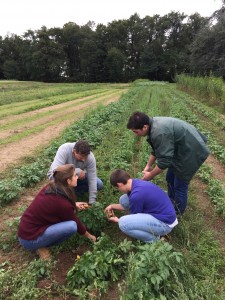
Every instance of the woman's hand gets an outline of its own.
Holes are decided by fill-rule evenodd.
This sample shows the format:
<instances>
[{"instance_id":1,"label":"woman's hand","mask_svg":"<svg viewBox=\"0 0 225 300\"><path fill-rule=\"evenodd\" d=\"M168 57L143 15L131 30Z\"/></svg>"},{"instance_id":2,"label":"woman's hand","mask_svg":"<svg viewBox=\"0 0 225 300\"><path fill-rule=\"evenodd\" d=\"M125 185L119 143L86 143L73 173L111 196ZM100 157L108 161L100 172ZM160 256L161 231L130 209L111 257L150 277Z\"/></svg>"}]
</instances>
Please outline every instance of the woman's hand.
<instances>
[{"instance_id":1,"label":"woman's hand","mask_svg":"<svg viewBox=\"0 0 225 300\"><path fill-rule=\"evenodd\" d=\"M85 236L90 239L94 242L96 242L97 239L94 235L90 234L87 230L84 235Z\"/></svg>"},{"instance_id":2,"label":"woman's hand","mask_svg":"<svg viewBox=\"0 0 225 300\"><path fill-rule=\"evenodd\" d=\"M90 234L90 236L88 238L92 240L94 242L96 242L97 238L93 235Z\"/></svg>"},{"instance_id":3,"label":"woman's hand","mask_svg":"<svg viewBox=\"0 0 225 300\"><path fill-rule=\"evenodd\" d=\"M76 202L76 206L79 210L83 210L89 208L90 206L85 202Z\"/></svg>"}]
</instances>

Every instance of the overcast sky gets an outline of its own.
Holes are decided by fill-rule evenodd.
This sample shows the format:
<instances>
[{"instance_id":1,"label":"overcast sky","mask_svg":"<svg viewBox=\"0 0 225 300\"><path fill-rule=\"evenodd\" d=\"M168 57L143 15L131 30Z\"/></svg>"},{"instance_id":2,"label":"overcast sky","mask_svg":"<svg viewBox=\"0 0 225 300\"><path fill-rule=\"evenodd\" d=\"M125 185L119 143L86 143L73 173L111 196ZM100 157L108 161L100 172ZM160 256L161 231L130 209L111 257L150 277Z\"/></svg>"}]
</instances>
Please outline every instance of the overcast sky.
<instances>
[{"instance_id":1,"label":"overcast sky","mask_svg":"<svg viewBox=\"0 0 225 300\"><path fill-rule=\"evenodd\" d=\"M54 27L58 27L62 28L65 23L69 22L73 22L80 26L86 24L89 20L93 21L97 24L101 23L106 24L114 20L127 19L135 13L138 13L141 18L143 18L147 15L151 16L155 14L162 16L172 11L176 11L183 12L188 15L198 12L202 16L209 16L216 10L222 6L222 0L134 0L49 0L1 0L0 11L0 34L3 38L8 34L12 33L21 35L29 29L36 30L40 29L43 25L49 28Z\"/></svg>"}]
</instances>

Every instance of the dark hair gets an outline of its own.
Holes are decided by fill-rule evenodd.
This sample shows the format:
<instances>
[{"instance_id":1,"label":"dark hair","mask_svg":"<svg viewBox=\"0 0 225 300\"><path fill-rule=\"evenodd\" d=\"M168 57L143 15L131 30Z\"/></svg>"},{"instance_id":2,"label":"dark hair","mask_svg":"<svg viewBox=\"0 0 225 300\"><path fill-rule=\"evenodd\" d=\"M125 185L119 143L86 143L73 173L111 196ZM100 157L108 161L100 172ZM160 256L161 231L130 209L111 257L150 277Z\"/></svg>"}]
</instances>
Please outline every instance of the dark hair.
<instances>
[{"instance_id":1,"label":"dark hair","mask_svg":"<svg viewBox=\"0 0 225 300\"><path fill-rule=\"evenodd\" d=\"M117 183L121 183L126 184L128 180L129 179L131 178L129 174L125 171L120 169L118 169L116 170L111 173L110 180L111 185L116 186L117 186Z\"/></svg>"},{"instance_id":2,"label":"dark hair","mask_svg":"<svg viewBox=\"0 0 225 300\"><path fill-rule=\"evenodd\" d=\"M145 126L143 125L149 125L149 116L142 112L136 111L130 117L127 124L127 128L130 129L141 129Z\"/></svg>"},{"instance_id":3,"label":"dark hair","mask_svg":"<svg viewBox=\"0 0 225 300\"><path fill-rule=\"evenodd\" d=\"M75 151L76 149L76 152L82 155L85 155L86 156L90 154L90 146L87 141L84 140L80 140L76 142L74 148Z\"/></svg>"},{"instance_id":4,"label":"dark hair","mask_svg":"<svg viewBox=\"0 0 225 300\"><path fill-rule=\"evenodd\" d=\"M57 191L58 188L62 190L68 198L68 199L73 205L76 211L76 196L74 191L74 187L69 186L67 181L68 179L72 179L73 176L75 171L75 168L73 164L66 164L64 165L58 166L53 172L53 176L54 180L49 183L49 188L54 191Z\"/></svg>"}]
</instances>

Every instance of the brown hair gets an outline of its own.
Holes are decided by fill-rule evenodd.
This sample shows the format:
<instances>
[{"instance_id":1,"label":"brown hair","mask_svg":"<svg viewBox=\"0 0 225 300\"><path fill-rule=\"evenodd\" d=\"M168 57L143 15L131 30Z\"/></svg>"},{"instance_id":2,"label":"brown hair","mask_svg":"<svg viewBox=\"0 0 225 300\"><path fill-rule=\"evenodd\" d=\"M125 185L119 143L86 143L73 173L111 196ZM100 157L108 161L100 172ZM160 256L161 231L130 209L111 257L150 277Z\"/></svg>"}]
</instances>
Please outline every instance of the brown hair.
<instances>
[{"instance_id":1,"label":"brown hair","mask_svg":"<svg viewBox=\"0 0 225 300\"><path fill-rule=\"evenodd\" d=\"M67 181L68 179L72 179L73 176L75 171L75 168L73 164L67 164L57 167L53 172L53 176L54 180L49 183L49 188L54 191L58 190L56 189L58 188L62 190L68 198L68 200L72 203L76 211L76 197L74 189L74 187L69 186Z\"/></svg>"},{"instance_id":2,"label":"brown hair","mask_svg":"<svg viewBox=\"0 0 225 300\"><path fill-rule=\"evenodd\" d=\"M129 174L126 171L119 169L116 170L111 173L110 180L110 182L112 185L117 187L117 184L120 183L126 184L128 180L129 179L131 178Z\"/></svg>"},{"instance_id":3,"label":"brown hair","mask_svg":"<svg viewBox=\"0 0 225 300\"><path fill-rule=\"evenodd\" d=\"M74 150L76 150L76 152L82 155L85 155L86 156L90 154L90 146L87 141L83 140L80 140L76 142L74 146Z\"/></svg>"},{"instance_id":4,"label":"brown hair","mask_svg":"<svg viewBox=\"0 0 225 300\"><path fill-rule=\"evenodd\" d=\"M130 129L143 129L144 125L149 125L149 116L142 112L136 111L130 117L127 124L127 128Z\"/></svg>"}]
</instances>

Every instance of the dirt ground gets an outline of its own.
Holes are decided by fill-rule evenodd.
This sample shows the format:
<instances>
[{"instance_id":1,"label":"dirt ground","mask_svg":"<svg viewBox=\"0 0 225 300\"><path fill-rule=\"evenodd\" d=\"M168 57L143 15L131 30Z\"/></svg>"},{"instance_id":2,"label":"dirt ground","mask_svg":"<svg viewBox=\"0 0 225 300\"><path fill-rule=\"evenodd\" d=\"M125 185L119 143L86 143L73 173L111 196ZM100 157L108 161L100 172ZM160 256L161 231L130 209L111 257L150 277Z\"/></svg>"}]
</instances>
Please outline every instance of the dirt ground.
<instances>
[{"instance_id":1,"label":"dirt ground","mask_svg":"<svg viewBox=\"0 0 225 300\"><path fill-rule=\"evenodd\" d=\"M206 227L214 233L216 239L218 240L223 251L225 251L225 244L224 235L225 221L216 214L212 203L208 197L206 191L206 186L196 175L191 184L196 194L197 204L198 207L203 213L204 220ZM81 255L88 250L88 246L83 245L71 252L58 253L55 258L56 264L53 271L53 275L54 281L46 279L40 281L38 285L39 288L52 290L50 289L55 283L60 286L66 284L66 277L67 273L74 263L77 255ZM19 201L9 205L6 210L2 212L0 225L2 231L4 226L2 227L3 222L7 220L8 221L18 215L18 211L22 206L26 206L31 202L33 198L40 189L47 181L39 183L34 189L27 189ZM0 252L0 264L9 260L12 265L25 262L37 258L37 255L24 250L19 244L7 253ZM206 163L212 166L213 170L213 176L225 182L225 169L211 154ZM108 294L100 299L110 299L114 300L118 299L118 293L117 286L114 285L109 288ZM56 297L50 299L58 300L61 299L69 300L73 300L73 297L58 298L56 294Z\"/></svg>"},{"instance_id":2,"label":"dirt ground","mask_svg":"<svg viewBox=\"0 0 225 300\"><path fill-rule=\"evenodd\" d=\"M88 101L87 103L76 105L72 108L69 108L69 113L74 112L74 114L79 112L79 116L75 116L74 118L69 118L54 125L46 127L43 131L21 139L19 141L15 142L5 145L0 145L0 171L3 172L9 165L18 163L21 159L25 157L33 154L39 147L43 147L48 145L53 140L59 136L63 130L73 123L77 120L83 117L84 113L90 108L90 104ZM37 126L41 124L50 122L54 116L50 116L40 119L39 121L29 122L28 127ZM13 116L14 120L21 118L25 118L39 113L47 110L47 107L43 109L37 110L34 112L25 113L18 116ZM104 101L104 105L114 102L118 100L120 96L112 96ZM20 128L10 132L2 132L7 135L17 134L28 128ZM68 105L69 104L65 103L54 106L51 106L48 110L61 107ZM91 101L91 106L94 107L99 103L100 98L97 100ZM67 114L64 110L62 114Z\"/></svg>"},{"instance_id":3,"label":"dirt ground","mask_svg":"<svg viewBox=\"0 0 225 300\"><path fill-rule=\"evenodd\" d=\"M3 170L13 163L17 162L26 156L32 155L38 147L48 145L51 141L59 136L61 132L73 122L83 116L82 112L77 119L63 121L56 125L47 127L46 129L39 133L23 139L18 142L7 145L7 147L0 147L0 164L1 170ZM225 227L225 221L216 214L214 208L205 191L207 187L196 176L192 182L193 189L195 190L197 197L197 204L203 213L206 226L215 234L215 237L219 242L221 246L225 251L224 229ZM18 212L22 207L26 207L32 200L41 187L47 182L47 180L39 183L35 188L26 190L19 201L10 204L1 212L0 231L2 232L5 227L5 222L18 216ZM56 265L54 269L54 278L58 285L66 284L66 275L68 271L73 265L77 255L82 255L87 250L84 246L77 249L73 252L69 252L59 253L56 258ZM30 253L21 248L19 244L7 254L0 250L0 264L6 261L10 261L12 265L28 261L37 257L35 253ZM212 166L213 170L213 176L225 183L225 167L221 165L211 154L206 163ZM118 299L117 291L116 287L111 287L106 299ZM48 280L39 281L39 288L49 289L53 283ZM82 108L90 106L86 103L74 107L74 112L78 111ZM119 96L110 98L103 104L106 104L118 100ZM31 115L35 112L27 113L25 115ZM56 296L53 300L61 299ZM62 298L67 300L70 298Z\"/></svg>"},{"instance_id":4,"label":"dirt ground","mask_svg":"<svg viewBox=\"0 0 225 300\"><path fill-rule=\"evenodd\" d=\"M215 237L219 242L222 249L225 251L225 241L224 237L225 231L225 220L216 213L213 204L209 198L206 192L207 186L197 177L195 177L192 185L195 191L197 200L197 204L198 208L203 212L204 220L206 227L214 233ZM217 179L224 183L224 189L225 187L225 167L214 157L211 154L205 162L212 167L213 172L212 174L213 178Z\"/></svg>"},{"instance_id":5,"label":"dirt ground","mask_svg":"<svg viewBox=\"0 0 225 300\"><path fill-rule=\"evenodd\" d=\"M18 163L23 158L34 154L36 150L40 147L46 146L51 143L52 140L60 136L61 132L71 124L82 117L86 112L85 108L90 108L90 103L86 103L77 105L69 109L69 112L79 112L79 115L71 120L69 119L52 126L47 127L41 132L22 139L17 142L8 144L7 146L0 146L0 170L4 171L9 165ZM23 207L27 207L31 202L41 187L48 183L47 179L35 186L35 188L26 189L21 197L18 201L11 203L1 210L0 232L4 232L4 230L10 230L7 227L9 222L20 215L20 211ZM68 252L60 253L55 257L56 265L53 272L53 276L58 285L66 284L66 275L68 271L73 265L78 254L81 255L87 250L87 246L82 246L72 252ZM32 260L37 257L36 253L32 253L23 249L18 243L8 252L4 252L0 249L0 265L5 263L7 261L13 266L17 266ZM22 115L11 117L15 120L31 116L47 110L48 108L44 108L33 112L25 113ZM39 288L48 289L54 284L52 281L46 279L39 282ZM107 100L103 101L105 105L118 100L120 96L110 96ZM110 299L118 299L114 295L118 291L114 291L111 287L110 292ZM43 119L38 121L30 122L28 126L36 125L43 123ZM8 132L6 136L20 132L27 128L21 128L12 132ZM49 117L44 119L44 122L50 122L53 116L47 116ZM98 104L99 99L91 102L92 107ZM65 297L64 299L70 300L74 299L73 297L69 298ZM55 300L61 299L56 296L57 297L51 298ZM67 103L56 106L64 108L62 107ZM8 120L2 121L1 119L0 123L3 124ZM51 107L53 110L55 107Z\"/></svg>"}]
</instances>

